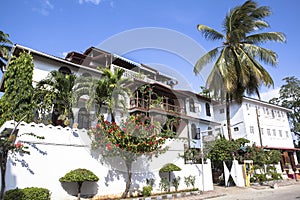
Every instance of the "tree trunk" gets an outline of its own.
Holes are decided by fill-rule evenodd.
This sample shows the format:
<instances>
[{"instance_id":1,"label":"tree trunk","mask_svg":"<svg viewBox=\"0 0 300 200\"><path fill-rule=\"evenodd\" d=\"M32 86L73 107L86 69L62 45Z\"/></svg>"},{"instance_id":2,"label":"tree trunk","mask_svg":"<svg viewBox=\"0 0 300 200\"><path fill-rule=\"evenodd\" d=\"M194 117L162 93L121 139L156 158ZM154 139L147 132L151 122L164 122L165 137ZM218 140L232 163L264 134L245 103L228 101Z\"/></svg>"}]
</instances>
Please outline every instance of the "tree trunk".
<instances>
[{"instance_id":1,"label":"tree trunk","mask_svg":"<svg viewBox=\"0 0 300 200\"><path fill-rule=\"evenodd\" d=\"M1 185L0 200L3 200L4 196L4 193L6 185L6 181L5 177L6 173L6 169L7 159L8 151L4 151L3 153L2 151L1 160Z\"/></svg>"},{"instance_id":2,"label":"tree trunk","mask_svg":"<svg viewBox=\"0 0 300 200\"><path fill-rule=\"evenodd\" d=\"M77 200L80 200L81 196L81 188L83 183L81 182L77 182L77 188L78 186L77 191L78 189L78 194L77 197L78 195Z\"/></svg>"},{"instance_id":3,"label":"tree trunk","mask_svg":"<svg viewBox=\"0 0 300 200\"><path fill-rule=\"evenodd\" d=\"M232 139L231 129L230 118L230 104L229 95L227 92L226 97L226 116L227 124L228 138L231 142Z\"/></svg>"},{"instance_id":4,"label":"tree trunk","mask_svg":"<svg viewBox=\"0 0 300 200\"><path fill-rule=\"evenodd\" d=\"M261 130L259 116L258 112L258 108L256 105L256 115L258 130L260 143L260 147L262 147L262 139Z\"/></svg>"},{"instance_id":5,"label":"tree trunk","mask_svg":"<svg viewBox=\"0 0 300 200\"><path fill-rule=\"evenodd\" d=\"M131 172L132 165L132 161L125 161L125 162L127 169L127 174L128 178L127 176L126 186L125 190L122 195L122 198L126 198L130 189L131 183L132 170Z\"/></svg>"}]
</instances>

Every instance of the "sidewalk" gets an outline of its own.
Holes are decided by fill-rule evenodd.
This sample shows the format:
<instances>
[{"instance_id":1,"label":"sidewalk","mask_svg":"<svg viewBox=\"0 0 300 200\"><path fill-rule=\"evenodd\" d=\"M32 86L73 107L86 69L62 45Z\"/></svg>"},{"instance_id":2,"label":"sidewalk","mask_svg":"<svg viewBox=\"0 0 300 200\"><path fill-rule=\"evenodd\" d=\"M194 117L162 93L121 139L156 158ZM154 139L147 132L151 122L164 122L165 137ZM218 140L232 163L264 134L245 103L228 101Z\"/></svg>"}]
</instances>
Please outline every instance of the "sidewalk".
<instances>
[{"instance_id":1,"label":"sidewalk","mask_svg":"<svg viewBox=\"0 0 300 200\"><path fill-rule=\"evenodd\" d=\"M234 187L236 186L231 187L219 186L215 185L214 188L215 189L211 191L207 191L202 194L189 196L188 197L176 198L178 200L199 200L210 199L218 197L228 195L226 194L239 193L246 193L250 192L254 190L261 190L265 189L281 187L296 184L300 184L299 180L297 183L295 180L289 179L285 179L287 180L281 180L274 182L269 182L268 184L260 185L253 185L249 187Z\"/></svg>"}]
</instances>

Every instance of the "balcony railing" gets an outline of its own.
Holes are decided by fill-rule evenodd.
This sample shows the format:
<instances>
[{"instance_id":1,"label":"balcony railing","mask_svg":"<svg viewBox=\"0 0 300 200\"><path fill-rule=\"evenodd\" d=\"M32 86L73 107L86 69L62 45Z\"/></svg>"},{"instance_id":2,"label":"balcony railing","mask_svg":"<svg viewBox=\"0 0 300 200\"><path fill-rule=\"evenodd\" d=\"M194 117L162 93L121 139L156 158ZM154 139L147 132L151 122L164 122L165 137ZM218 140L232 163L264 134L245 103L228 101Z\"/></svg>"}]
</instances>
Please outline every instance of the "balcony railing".
<instances>
[{"instance_id":1,"label":"balcony railing","mask_svg":"<svg viewBox=\"0 0 300 200\"><path fill-rule=\"evenodd\" d=\"M116 66L117 65L112 65L112 70L113 72L116 68L120 68L120 69L124 70L123 76L126 78L131 79L139 79L149 83L152 83L156 80L151 79L144 75L130 70L120 67Z\"/></svg>"},{"instance_id":2,"label":"balcony railing","mask_svg":"<svg viewBox=\"0 0 300 200\"><path fill-rule=\"evenodd\" d=\"M171 104L164 102L158 102L158 101L154 99L152 100L148 100L140 98L134 98L130 100L130 109L139 109L147 111L154 110L162 111L171 113L182 114L186 114L184 108L182 108L179 106Z\"/></svg>"}]
</instances>

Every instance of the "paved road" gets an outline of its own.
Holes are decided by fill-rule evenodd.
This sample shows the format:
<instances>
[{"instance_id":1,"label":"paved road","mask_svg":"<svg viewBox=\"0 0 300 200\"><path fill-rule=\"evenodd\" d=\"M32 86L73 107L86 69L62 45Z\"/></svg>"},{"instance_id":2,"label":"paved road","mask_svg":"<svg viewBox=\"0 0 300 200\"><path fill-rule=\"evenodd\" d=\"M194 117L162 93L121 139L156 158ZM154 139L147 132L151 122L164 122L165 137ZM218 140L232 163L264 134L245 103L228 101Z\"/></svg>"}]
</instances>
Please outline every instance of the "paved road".
<instances>
[{"instance_id":1,"label":"paved road","mask_svg":"<svg viewBox=\"0 0 300 200\"><path fill-rule=\"evenodd\" d=\"M296 184L294 185L284 186L274 189L269 188L267 189L255 189L251 188L234 190L229 191L223 196L212 198L215 200L300 200L300 184Z\"/></svg>"}]
</instances>

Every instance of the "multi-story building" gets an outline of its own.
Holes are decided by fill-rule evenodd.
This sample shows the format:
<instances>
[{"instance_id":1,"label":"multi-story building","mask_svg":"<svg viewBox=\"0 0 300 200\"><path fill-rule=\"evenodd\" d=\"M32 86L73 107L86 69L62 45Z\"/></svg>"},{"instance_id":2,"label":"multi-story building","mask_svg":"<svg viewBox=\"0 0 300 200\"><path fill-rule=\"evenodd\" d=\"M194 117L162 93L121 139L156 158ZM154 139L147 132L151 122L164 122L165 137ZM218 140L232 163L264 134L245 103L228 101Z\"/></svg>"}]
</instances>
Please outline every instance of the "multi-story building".
<instances>
[{"instance_id":1,"label":"multi-story building","mask_svg":"<svg viewBox=\"0 0 300 200\"><path fill-rule=\"evenodd\" d=\"M165 118L176 118L181 120L174 129L179 133L184 133L184 137L190 138L189 148L200 148L200 132L208 130L212 138L214 134L220 133L220 129L217 128L220 124L214 121L214 114L211 99L199 95L190 91L175 90L173 86L177 84L177 79L161 73L157 70L146 65L137 63L120 56L92 47L88 49L83 53L72 52L68 53L64 59L46 54L18 44L12 48L12 55L17 55L22 51L30 52L33 57L34 66L33 77L33 85L45 78L51 71L56 70L65 74L73 74L77 76L92 76L100 79L103 73L97 68L108 67L113 71L117 68L124 69L124 77L134 80L132 84L128 85L133 94L128 101L128 108L129 114L142 114L147 115L158 120L162 120ZM94 107L89 113L85 106L85 97L78 100L73 109L74 119L73 123L78 123L78 127L88 129L96 120L96 111L98 108ZM140 88L147 85L152 90L150 95L141 95ZM116 112L116 121L120 121L121 116L120 112ZM3 92L4 79L4 75L1 82L1 88ZM108 117L104 110L103 114ZM4 74L6 69L4 68Z\"/></svg>"},{"instance_id":2,"label":"multi-story building","mask_svg":"<svg viewBox=\"0 0 300 200\"><path fill-rule=\"evenodd\" d=\"M97 68L108 67L113 71L118 68L125 70L123 76L132 80L129 84L123 86L130 89L131 95L126 98L128 112L124 113L116 108L115 117L116 123L120 122L125 115L145 115L153 120L160 121L164 127L169 118L172 122L172 129L181 140L170 140L165 144L170 147L166 153L146 163L143 159L139 160L134 167L137 169L137 173L144 172L143 177L137 176L137 181L141 185L144 179L154 177L158 180L160 176L157 169L166 163L173 162L182 167L181 176L192 175L196 177L196 185L202 185L202 190L213 190L211 164L202 162L201 167L197 161L184 159L178 155L189 149L200 151L201 145L201 136L207 140L213 140L219 135L227 136L227 132L224 105L205 97L190 91L175 89L177 82L173 77L161 73L157 70L146 65L137 63L120 56L92 47L88 49L83 53L71 52L64 59L57 57L19 45L15 45L12 50L12 56L18 56L21 51L29 52L33 57L34 68L33 75L33 85L46 78L50 71L56 70L64 74L73 74L77 76L102 78L102 72ZM38 124L34 123L28 124L22 123L21 132L30 131L38 133L42 132L46 134L46 142L31 143L44 150L34 152L27 158L42 177L48 177L47 187L57 196L66 196L65 192L57 185L57 181L62 173L75 166L87 167L102 175L100 180L106 180L98 183L100 189L99 193L108 194L119 192L123 181L113 179L113 184L109 186L107 178L112 175L111 169L98 162L88 154L85 148L89 147L91 141L87 134L87 129L94 126L97 121L97 112L99 108L95 105L88 109L86 105L87 95L82 95L73 107L74 120L70 124L78 124L75 128ZM298 163L295 154L295 150L286 113L291 110L250 98L245 98L242 104L231 103L231 127L233 139L242 138L248 139L252 143L267 149L280 149L283 153L282 165L289 162L294 166ZM31 174L22 173L22 168L11 168L10 178L18 173L18 180L9 181L8 188L23 187L30 185L40 185L43 180ZM53 164L53 169L59 172L53 176L44 170L46 163ZM108 119L109 115L104 106L100 112ZM5 80L3 75L0 85L0 89L3 93ZM123 170L121 163L115 163L116 170ZM196 165L185 165L192 162ZM14 124L9 122L10 128ZM5 73L6 67L1 70ZM46 154L40 155L40 151Z\"/></svg>"},{"instance_id":3,"label":"multi-story building","mask_svg":"<svg viewBox=\"0 0 300 200\"><path fill-rule=\"evenodd\" d=\"M286 108L248 97L244 97L241 104L233 102L230 105L231 131L233 139L242 138L248 139L250 143L265 149L273 149L280 150L283 155L281 163L282 168L287 163L291 163L293 170L298 162L296 155L296 151L300 149L294 148L293 140L287 115L291 110ZM214 104L214 119L222 124L222 131L224 136L228 138L226 118L225 115L226 109L224 105L220 104Z\"/></svg>"}]
</instances>

